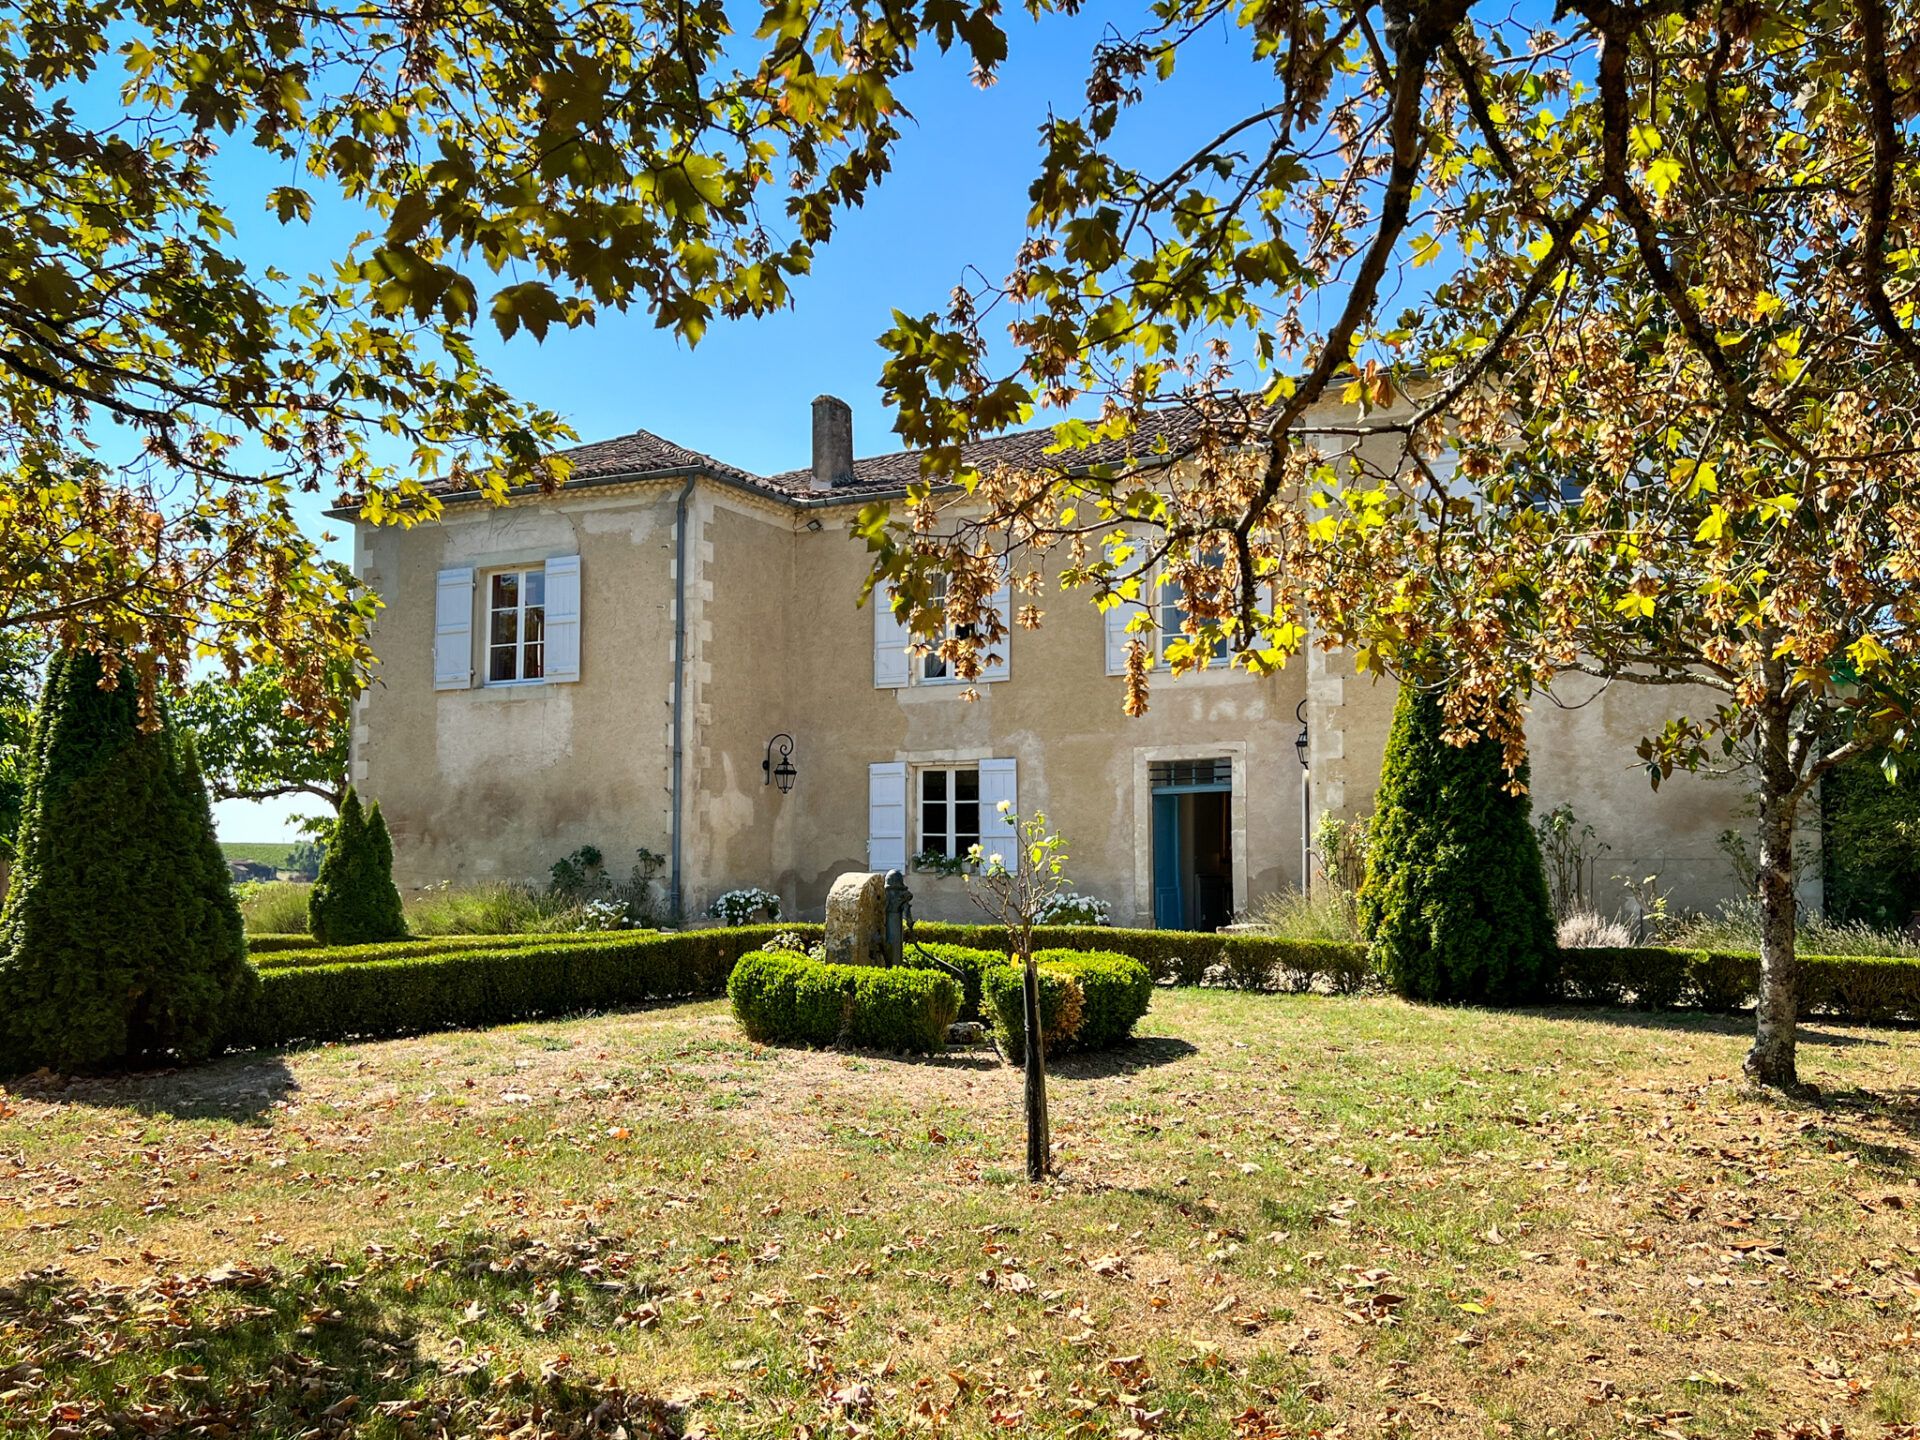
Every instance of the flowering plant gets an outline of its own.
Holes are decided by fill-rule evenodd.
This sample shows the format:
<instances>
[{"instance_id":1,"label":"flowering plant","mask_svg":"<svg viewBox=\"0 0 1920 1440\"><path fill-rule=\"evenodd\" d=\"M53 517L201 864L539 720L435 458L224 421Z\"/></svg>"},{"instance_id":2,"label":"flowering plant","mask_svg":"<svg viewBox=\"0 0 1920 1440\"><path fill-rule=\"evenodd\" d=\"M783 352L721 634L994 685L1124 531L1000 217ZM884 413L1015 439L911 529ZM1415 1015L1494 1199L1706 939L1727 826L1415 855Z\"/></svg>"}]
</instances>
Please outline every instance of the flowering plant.
<instances>
[{"instance_id":1,"label":"flowering plant","mask_svg":"<svg viewBox=\"0 0 1920 1440\"><path fill-rule=\"evenodd\" d=\"M716 897L708 906L706 912L708 916L719 919L729 925L742 925L751 923L763 914L769 920L779 920L781 913L781 900L774 893L759 887L733 889Z\"/></svg>"}]
</instances>

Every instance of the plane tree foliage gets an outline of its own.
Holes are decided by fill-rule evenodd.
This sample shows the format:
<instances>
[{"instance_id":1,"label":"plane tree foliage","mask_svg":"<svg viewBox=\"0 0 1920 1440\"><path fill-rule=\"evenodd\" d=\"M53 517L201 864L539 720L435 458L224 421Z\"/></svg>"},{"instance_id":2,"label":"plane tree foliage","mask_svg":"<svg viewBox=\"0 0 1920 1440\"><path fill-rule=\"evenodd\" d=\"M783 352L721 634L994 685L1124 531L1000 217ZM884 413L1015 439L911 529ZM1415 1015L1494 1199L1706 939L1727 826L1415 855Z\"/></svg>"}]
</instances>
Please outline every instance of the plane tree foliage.
<instances>
[{"instance_id":1,"label":"plane tree foliage","mask_svg":"<svg viewBox=\"0 0 1920 1440\"><path fill-rule=\"evenodd\" d=\"M1655 784L1678 768L1743 767L1757 792L1763 991L1748 1071L1762 1084L1796 1086L1793 829L1820 777L1857 756L1905 746L1920 672L1920 453L1915 446L1916 11L1888 0L1769 0L1738 7L1566 0L1551 15L1465 1L1227 5L1167 0L1108 30L1093 52L1080 112L1043 116L1027 237L1000 279L962 283L943 313L896 315L884 371L905 439L931 449L924 483L901 505L872 507L861 523L874 555L872 582L968 677L1005 629L988 606L995 569L1012 560L1018 625L1043 624L1048 589L1080 590L1103 608L1178 586L1183 633L1155 638L1152 604L1135 614L1125 705L1144 710L1156 674L1204 665L1223 644L1245 668L1271 672L1313 643L1348 648L1363 667L1435 687L1454 743L1495 743L1519 785L1526 712L1597 684L1665 686L1670 718L1640 751ZM1208 124L1174 164L1150 170L1129 159L1139 122L1178 125L1179 111L1157 103L1198 44L1217 54L1223 34L1260 78L1257 106ZM964 443L1068 405L1052 464L969 468Z\"/></svg>"},{"instance_id":2,"label":"plane tree foliage","mask_svg":"<svg viewBox=\"0 0 1920 1440\"><path fill-rule=\"evenodd\" d=\"M371 520L406 524L434 515L446 487L476 487L492 496L563 479L561 418L509 394L475 352L478 330L533 337L637 308L691 342L715 319L779 309L835 219L884 170L899 116L889 85L921 40L951 46L975 13L942 1L903 11L898 45L882 23L856 53L824 34L831 84L820 76L815 14L656 0L592 0L560 6L89 0L53 0L0 15L0 627L125 659L154 725L160 688L187 684L194 663L277 664L294 712L320 724L340 715L339 664L364 677L375 601L322 559L291 507L303 492L356 500ZM357 237L293 233L363 217ZM324 257L313 268L273 263L287 249Z\"/></svg>"}]
</instances>

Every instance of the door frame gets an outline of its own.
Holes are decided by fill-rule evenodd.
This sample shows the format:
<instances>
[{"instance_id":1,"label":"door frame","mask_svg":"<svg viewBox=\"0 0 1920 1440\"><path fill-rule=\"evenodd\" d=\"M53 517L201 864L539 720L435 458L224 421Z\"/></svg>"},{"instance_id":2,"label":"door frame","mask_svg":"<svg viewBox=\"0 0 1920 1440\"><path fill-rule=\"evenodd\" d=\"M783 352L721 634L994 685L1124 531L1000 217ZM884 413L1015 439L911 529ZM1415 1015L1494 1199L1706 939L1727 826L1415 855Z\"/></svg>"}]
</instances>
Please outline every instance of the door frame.
<instances>
[{"instance_id":1,"label":"door frame","mask_svg":"<svg viewBox=\"0 0 1920 1440\"><path fill-rule=\"evenodd\" d=\"M1232 908L1237 915L1247 909L1249 872L1246 783L1248 772L1248 746L1245 740L1135 747L1132 754L1135 876L1134 891L1135 924L1141 928L1155 928L1153 857L1153 794L1150 772L1153 762L1225 758L1230 762L1230 830L1233 877Z\"/></svg>"}]
</instances>

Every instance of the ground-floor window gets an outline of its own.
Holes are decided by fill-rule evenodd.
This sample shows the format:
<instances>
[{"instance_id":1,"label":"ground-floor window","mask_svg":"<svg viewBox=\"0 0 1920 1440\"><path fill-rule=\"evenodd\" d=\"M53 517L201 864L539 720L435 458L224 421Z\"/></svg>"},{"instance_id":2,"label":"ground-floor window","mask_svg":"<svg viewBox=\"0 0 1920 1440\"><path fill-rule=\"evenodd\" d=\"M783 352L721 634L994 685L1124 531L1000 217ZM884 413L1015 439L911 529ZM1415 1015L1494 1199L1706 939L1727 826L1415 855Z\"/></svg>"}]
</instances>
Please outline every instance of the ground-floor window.
<instances>
[{"instance_id":1,"label":"ground-floor window","mask_svg":"<svg viewBox=\"0 0 1920 1440\"><path fill-rule=\"evenodd\" d=\"M980 839L980 777L976 766L956 767L928 767L917 770L917 807L920 853L950 858L962 858Z\"/></svg>"}]
</instances>

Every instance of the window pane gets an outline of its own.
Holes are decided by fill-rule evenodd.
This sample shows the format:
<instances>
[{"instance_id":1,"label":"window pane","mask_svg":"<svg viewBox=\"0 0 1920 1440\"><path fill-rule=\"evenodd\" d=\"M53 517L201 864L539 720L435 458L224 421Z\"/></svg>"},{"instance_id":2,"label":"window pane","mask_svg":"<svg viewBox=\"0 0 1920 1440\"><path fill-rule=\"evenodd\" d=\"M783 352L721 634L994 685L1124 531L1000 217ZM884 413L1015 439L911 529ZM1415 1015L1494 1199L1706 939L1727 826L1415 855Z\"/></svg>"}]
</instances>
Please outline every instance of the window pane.
<instances>
[{"instance_id":1,"label":"window pane","mask_svg":"<svg viewBox=\"0 0 1920 1440\"><path fill-rule=\"evenodd\" d=\"M537 679L543 676L544 645L544 610L533 605L530 599L523 618L523 661L521 679Z\"/></svg>"},{"instance_id":2,"label":"window pane","mask_svg":"<svg viewBox=\"0 0 1920 1440\"><path fill-rule=\"evenodd\" d=\"M956 798L963 801L970 800L978 801L979 795L979 772L974 769L954 771L955 791Z\"/></svg>"},{"instance_id":3,"label":"window pane","mask_svg":"<svg viewBox=\"0 0 1920 1440\"><path fill-rule=\"evenodd\" d=\"M929 801L944 801L947 797L948 791L947 787L949 772L943 769L931 769L922 771L922 796Z\"/></svg>"},{"instance_id":4,"label":"window pane","mask_svg":"<svg viewBox=\"0 0 1920 1440\"><path fill-rule=\"evenodd\" d=\"M956 853L962 853L979 839L980 824L979 817L979 804L977 800L969 801L963 800L955 803L953 824L957 847Z\"/></svg>"},{"instance_id":5,"label":"window pane","mask_svg":"<svg viewBox=\"0 0 1920 1440\"><path fill-rule=\"evenodd\" d=\"M490 647L488 677L490 682L510 681L518 678L515 672L515 648L510 645Z\"/></svg>"},{"instance_id":6,"label":"window pane","mask_svg":"<svg viewBox=\"0 0 1920 1440\"><path fill-rule=\"evenodd\" d=\"M531 642L524 647L524 663L520 679L537 679L543 677L543 645L537 642Z\"/></svg>"},{"instance_id":7,"label":"window pane","mask_svg":"<svg viewBox=\"0 0 1920 1440\"><path fill-rule=\"evenodd\" d=\"M931 802L922 809L922 839L924 848L942 855L950 855L948 807L944 802Z\"/></svg>"},{"instance_id":8,"label":"window pane","mask_svg":"<svg viewBox=\"0 0 1920 1440\"><path fill-rule=\"evenodd\" d=\"M529 608L544 605L544 570L531 570L524 573L524 603Z\"/></svg>"},{"instance_id":9,"label":"window pane","mask_svg":"<svg viewBox=\"0 0 1920 1440\"><path fill-rule=\"evenodd\" d=\"M495 609L512 609L518 607L519 583L519 575L513 571L494 575L491 582L492 592L491 606Z\"/></svg>"},{"instance_id":10,"label":"window pane","mask_svg":"<svg viewBox=\"0 0 1920 1440\"><path fill-rule=\"evenodd\" d=\"M491 645L511 647L517 642L517 612L510 609L503 611L494 611L491 616L489 641Z\"/></svg>"},{"instance_id":11,"label":"window pane","mask_svg":"<svg viewBox=\"0 0 1920 1440\"><path fill-rule=\"evenodd\" d=\"M923 678L929 680L945 679L948 673L947 662L936 653L930 652L923 658Z\"/></svg>"}]
</instances>

